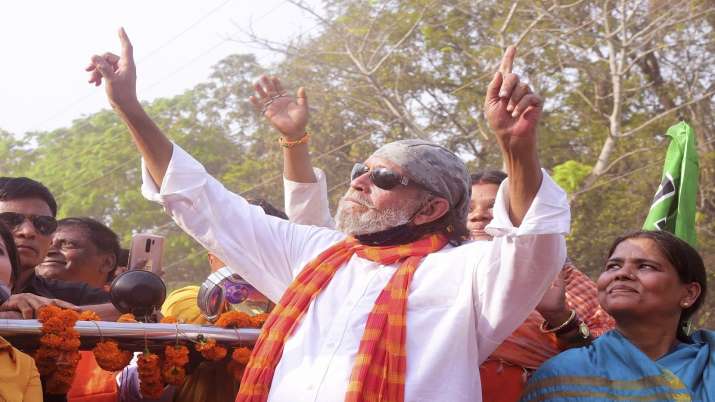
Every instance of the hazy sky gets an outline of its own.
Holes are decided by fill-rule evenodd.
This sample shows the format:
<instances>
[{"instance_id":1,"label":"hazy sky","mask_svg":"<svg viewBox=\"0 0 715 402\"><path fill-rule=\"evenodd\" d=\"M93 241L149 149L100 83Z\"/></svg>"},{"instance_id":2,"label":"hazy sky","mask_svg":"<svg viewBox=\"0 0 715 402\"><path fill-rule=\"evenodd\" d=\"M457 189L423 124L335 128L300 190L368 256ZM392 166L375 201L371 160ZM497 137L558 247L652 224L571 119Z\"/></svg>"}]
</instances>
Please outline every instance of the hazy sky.
<instances>
[{"instance_id":1,"label":"hazy sky","mask_svg":"<svg viewBox=\"0 0 715 402\"><path fill-rule=\"evenodd\" d=\"M285 0L127 0L123 1L89 0L24 0L0 2L0 42L2 69L0 76L0 128L19 134L29 131L53 129L69 125L72 120L108 107L103 90L89 85L84 69L93 53L119 52L117 28L123 25L133 43L138 73L138 92L140 99L145 100L177 94L206 79L215 63L229 54L258 51L234 39L246 39L239 29L248 29L251 22L255 31L262 36L275 40L286 40L303 32L316 33L316 21ZM277 56L259 51L259 61L276 60ZM319 4L318 0L310 0L311 4Z\"/></svg>"}]
</instances>

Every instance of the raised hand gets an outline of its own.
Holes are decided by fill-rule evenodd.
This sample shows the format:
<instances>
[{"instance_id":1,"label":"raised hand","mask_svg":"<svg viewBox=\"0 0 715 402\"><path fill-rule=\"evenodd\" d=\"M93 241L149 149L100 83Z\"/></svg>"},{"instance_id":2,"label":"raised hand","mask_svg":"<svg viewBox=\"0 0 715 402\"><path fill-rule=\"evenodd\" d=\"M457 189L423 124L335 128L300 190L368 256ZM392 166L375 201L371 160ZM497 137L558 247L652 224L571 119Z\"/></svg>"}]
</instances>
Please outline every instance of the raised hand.
<instances>
[{"instance_id":1,"label":"raised hand","mask_svg":"<svg viewBox=\"0 0 715 402\"><path fill-rule=\"evenodd\" d=\"M508 47L504 55L499 69L496 73L488 88L484 107L486 118L490 127L496 135L501 145L509 150L518 147L535 147L536 135L536 129L541 116L542 104L541 98L532 92L528 84L521 82L518 76L511 71L516 53L516 48Z\"/></svg>"},{"instance_id":2,"label":"raised hand","mask_svg":"<svg viewBox=\"0 0 715 402\"><path fill-rule=\"evenodd\" d=\"M119 37L121 45L121 57L109 52L102 55L92 55L90 64L86 67L86 71L91 73L89 81L97 86L101 85L103 78L106 82L105 89L110 102L114 108L119 108L137 102L136 87L136 68L134 62L132 45L124 29L120 28L119 33Z\"/></svg>"},{"instance_id":3,"label":"raised hand","mask_svg":"<svg viewBox=\"0 0 715 402\"><path fill-rule=\"evenodd\" d=\"M304 135L309 116L307 96L303 87L299 88L295 98L286 94L278 78L263 75L258 82L254 85L256 95L249 98L254 107L264 115L270 121L271 125L275 128L289 141L299 139Z\"/></svg>"}]
</instances>

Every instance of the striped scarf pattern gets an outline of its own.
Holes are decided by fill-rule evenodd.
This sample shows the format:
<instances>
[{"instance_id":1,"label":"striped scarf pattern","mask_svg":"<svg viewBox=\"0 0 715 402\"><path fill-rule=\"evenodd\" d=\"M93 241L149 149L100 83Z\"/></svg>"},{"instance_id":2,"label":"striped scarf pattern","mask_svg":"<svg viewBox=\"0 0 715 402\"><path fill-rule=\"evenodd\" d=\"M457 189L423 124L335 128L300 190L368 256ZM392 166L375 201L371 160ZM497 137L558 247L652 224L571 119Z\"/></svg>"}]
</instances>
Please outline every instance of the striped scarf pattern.
<instances>
[{"instance_id":1,"label":"striped scarf pattern","mask_svg":"<svg viewBox=\"0 0 715 402\"><path fill-rule=\"evenodd\" d=\"M447 238L440 234L433 234L409 244L393 246L377 247L362 245L353 238L348 238L332 246L308 264L292 282L268 318L257 341L241 382L236 402L263 402L267 400L275 369L282 355L284 344L294 331L311 303L330 281L335 273L356 253L361 257L387 266L402 261L400 265L378 297L369 315L356 357L345 397L345 402L404 402L404 394L406 363L406 325L407 297L411 280L420 262L426 255L439 250L447 244Z\"/></svg>"}]
</instances>

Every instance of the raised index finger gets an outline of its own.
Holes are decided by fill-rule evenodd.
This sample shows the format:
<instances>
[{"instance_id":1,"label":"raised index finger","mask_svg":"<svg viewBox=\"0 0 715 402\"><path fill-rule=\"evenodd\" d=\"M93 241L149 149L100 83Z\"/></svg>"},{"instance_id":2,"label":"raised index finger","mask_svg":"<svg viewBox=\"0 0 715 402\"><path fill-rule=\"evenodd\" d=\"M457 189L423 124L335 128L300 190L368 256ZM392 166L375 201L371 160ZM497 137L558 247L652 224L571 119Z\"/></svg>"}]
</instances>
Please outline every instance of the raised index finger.
<instances>
[{"instance_id":1,"label":"raised index finger","mask_svg":"<svg viewBox=\"0 0 715 402\"><path fill-rule=\"evenodd\" d=\"M123 27L119 29L119 36L121 44L122 49L122 53L121 58L128 62L133 62L133 48L131 43Z\"/></svg>"},{"instance_id":2,"label":"raised index finger","mask_svg":"<svg viewBox=\"0 0 715 402\"><path fill-rule=\"evenodd\" d=\"M499 71L504 74L512 72L512 67L516 52L516 48L513 46L509 46L506 50L501 61L501 66L500 64Z\"/></svg>"}]
</instances>

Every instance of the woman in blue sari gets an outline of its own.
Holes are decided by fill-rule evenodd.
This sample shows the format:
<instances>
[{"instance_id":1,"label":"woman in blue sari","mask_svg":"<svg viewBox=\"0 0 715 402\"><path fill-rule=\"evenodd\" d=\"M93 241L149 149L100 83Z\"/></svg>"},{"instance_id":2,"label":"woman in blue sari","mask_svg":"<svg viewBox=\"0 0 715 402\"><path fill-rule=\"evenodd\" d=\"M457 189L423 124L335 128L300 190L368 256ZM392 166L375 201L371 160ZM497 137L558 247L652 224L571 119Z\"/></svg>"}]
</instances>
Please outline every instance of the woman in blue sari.
<instances>
[{"instance_id":1,"label":"woman in blue sari","mask_svg":"<svg viewBox=\"0 0 715 402\"><path fill-rule=\"evenodd\" d=\"M587 347L569 350L558 355L543 364L530 380L522 398L523 402L546 401L715 401L715 332L702 330L689 334L690 318L703 303L706 292L706 273L703 261L695 249L685 242L666 232L640 231L617 239L611 247L604 269L597 282L600 303L605 310L616 319L616 328L600 337Z\"/></svg>"}]
</instances>

